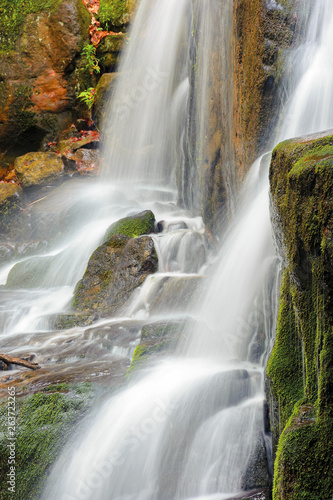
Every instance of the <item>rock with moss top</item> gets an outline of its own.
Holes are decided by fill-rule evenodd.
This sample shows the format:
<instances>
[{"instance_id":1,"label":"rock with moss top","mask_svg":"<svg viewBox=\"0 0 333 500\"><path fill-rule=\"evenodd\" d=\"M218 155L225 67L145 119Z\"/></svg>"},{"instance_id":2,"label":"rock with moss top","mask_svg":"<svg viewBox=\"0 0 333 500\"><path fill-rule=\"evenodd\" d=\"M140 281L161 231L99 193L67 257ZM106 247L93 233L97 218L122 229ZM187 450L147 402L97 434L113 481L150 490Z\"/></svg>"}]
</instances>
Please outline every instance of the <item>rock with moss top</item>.
<instances>
[{"instance_id":1,"label":"rock with moss top","mask_svg":"<svg viewBox=\"0 0 333 500\"><path fill-rule=\"evenodd\" d=\"M31 152L16 159L14 165L16 175L19 180L22 187L26 188L43 185L58 180L64 169L64 165L62 161L56 153Z\"/></svg>"},{"instance_id":2,"label":"rock with moss top","mask_svg":"<svg viewBox=\"0 0 333 500\"><path fill-rule=\"evenodd\" d=\"M75 288L73 306L77 311L93 311L103 316L110 316L118 313L128 300L132 292L141 285L148 275L157 271L158 261L153 239L148 236L144 236L137 238L131 238L121 234L117 234L109 239L94 252L89 261L86 272Z\"/></svg>"},{"instance_id":3,"label":"rock with moss top","mask_svg":"<svg viewBox=\"0 0 333 500\"><path fill-rule=\"evenodd\" d=\"M149 234L155 232L155 217L152 211L147 210L132 216L126 217L116 222L109 227L104 238L106 242L108 240L117 234L121 234L128 237L133 238L140 236Z\"/></svg>"}]
</instances>

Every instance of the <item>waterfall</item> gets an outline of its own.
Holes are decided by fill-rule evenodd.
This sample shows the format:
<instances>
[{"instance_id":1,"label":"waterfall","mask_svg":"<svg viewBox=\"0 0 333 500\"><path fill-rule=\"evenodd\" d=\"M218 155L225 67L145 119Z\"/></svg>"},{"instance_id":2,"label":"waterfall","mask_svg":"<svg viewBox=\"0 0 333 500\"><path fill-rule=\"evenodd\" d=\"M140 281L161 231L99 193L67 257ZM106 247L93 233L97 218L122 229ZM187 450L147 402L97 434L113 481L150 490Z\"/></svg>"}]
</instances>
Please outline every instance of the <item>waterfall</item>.
<instances>
[{"instance_id":1,"label":"waterfall","mask_svg":"<svg viewBox=\"0 0 333 500\"><path fill-rule=\"evenodd\" d=\"M264 433L264 366L271 344L276 314L278 263L273 246L268 205L267 157L263 157L257 164L242 197L244 202L226 236L216 263L205 271L211 275L209 290L200 300L203 304L199 312L192 311L192 320L186 327L176 355L137 375L124 390L113 396L88 421L81 437L66 449L53 471L44 495L45 499L183 500L194 498L222 499L259 485L259 478L250 471L258 456L262 457L265 485L269 485L268 468L270 449L269 436ZM184 184L173 177L176 171L181 171L185 180L189 176L186 144L187 110L195 106L196 126L191 124L189 145L197 142L198 161L192 162L194 190L203 182L205 136L208 132L206 108L211 106L207 80L208 58L214 44L208 26L220 10L217 2L193 2L186 2L142 0L130 37L130 44L121 66L119 80L111 103L105 132L107 164L104 175L124 184L141 195L160 198L163 187L184 189ZM157 244L160 258L160 274L149 278L128 308L128 315L144 314L164 275L199 272L204 261L200 254L204 244L200 236L203 226L185 223L191 230L168 232L168 227L182 222L172 212L167 215L166 230ZM223 70L229 71L231 2L226 2L220 33L224 42ZM197 33L195 90L191 81L193 69L186 56L192 23ZM152 72L165 74L151 92L145 88L145 77ZM182 197L194 211L198 203L188 190ZM231 104L226 103L223 128L227 131ZM134 99L133 95L142 95L142 101ZM229 74L225 85L230 88ZM224 141L229 144L226 131ZM134 188L128 184L134 180Z\"/></svg>"},{"instance_id":2,"label":"waterfall","mask_svg":"<svg viewBox=\"0 0 333 500\"><path fill-rule=\"evenodd\" d=\"M126 387L114 394L86 420L78 438L68 444L52 472L43 495L44 500L189 500L198 499L223 500L257 486L260 481L253 471L259 455L266 471L265 484L269 484L270 440L264 425L264 369L273 342L278 300L279 260L275 254L270 225L267 172L269 155L258 159L245 182L241 205L229 211L235 213L233 221L225 231L220 251L215 262L209 261L204 227L199 212L205 188L205 139L209 129L206 112L211 96L208 91L209 70L207 60L214 44L212 22L221 23L217 30L223 43L214 62L222 63L226 96L220 115L222 121L219 139L225 147L215 151L213 156L226 165L224 180L229 199L233 200L234 184L230 146L231 86L230 38L232 2L212 0L141 0L126 50L104 128L104 149L106 163L100 184L95 186L90 197L85 189L80 195L84 201L94 199L91 219L66 240L56 243L52 251L42 258L57 257L50 265L39 290L12 290L0 313L3 345L15 351L18 345L27 350L33 348L42 356L56 357L56 349L69 340L75 346L63 352L74 357L85 334L82 327L59 334L41 321L46 313L58 311L65 306L92 250L99 244L108 225L123 216L149 208L163 221L164 232L154 236L160 263L159 272L145 282L128 304L124 317L109 320L122 322L151 315L149 307L164 280L207 275L209 286L199 300L201 307L190 311L191 321L186 325L176 354L137 374ZM329 78L327 59L332 49L332 7L329 0L318 0L313 7L306 43L297 53L302 56L288 107L291 111L283 121L280 139L330 126L331 91L323 75ZM326 94L327 104L318 112L318 93ZM175 317L170 306L163 317ZM0 274L5 281L9 271L6 267ZM24 267L30 258L16 264Z\"/></svg>"},{"instance_id":3,"label":"waterfall","mask_svg":"<svg viewBox=\"0 0 333 500\"><path fill-rule=\"evenodd\" d=\"M308 21L307 35L305 41L292 57L290 63L290 71L294 74L289 77L290 82L289 86L290 90L286 105L286 110L283 114L277 140L279 142L285 139L326 130L333 128L333 92L332 88L333 74L332 60L333 56L333 3L329 0L316 0L311 7L312 11Z\"/></svg>"}]
</instances>

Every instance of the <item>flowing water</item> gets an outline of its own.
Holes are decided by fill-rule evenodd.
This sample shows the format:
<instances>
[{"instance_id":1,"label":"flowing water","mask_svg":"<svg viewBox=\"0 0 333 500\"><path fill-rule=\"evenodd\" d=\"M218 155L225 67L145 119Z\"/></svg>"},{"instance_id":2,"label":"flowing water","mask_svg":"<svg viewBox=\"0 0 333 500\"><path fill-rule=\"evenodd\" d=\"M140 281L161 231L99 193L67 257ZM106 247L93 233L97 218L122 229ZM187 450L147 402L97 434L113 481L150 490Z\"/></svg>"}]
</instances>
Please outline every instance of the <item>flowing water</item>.
<instances>
[{"instance_id":1,"label":"flowing water","mask_svg":"<svg viewBox=\"0 0 333 500\"><path fill-rule=\"evenodd\" d=\"M155 500L212 499L221 500L259 485L252 468L259 454L268 471L270 458L270 440L264 429L264 368L273 342L278 296L279 260L275 254L270 225L267 172L268 156L258 159L249 175L232 225L225 233L220 253L215 263L210 241L197 210L196 196L188 196L187 211L176 203L185 196L177 192L177 187L184 191L184 181L177 180L176 171L188 178L187 128L191 106L191 58L188 53L196 12L201 14L201 40L196 71L200 76L196 98L203 110L207 92L203 68L213 43L206 22L219 22L226 42L221 58L228 61L231 40L226 43L232 2L226 2L223 19L216 18L216 2L201 1L198 12L191 0L141 0L109 110L111 118L104 126L105 155L107 162L102 181L87 189L72 183L69 187L75 196L59 190L39 208L47 211L49 202L64 214L88 202L88 209L66 236L44 254L23 259L2 269L0 275L4 283L15 267L19 278L41 260L45 265L37 289L1 289L4 298L0 313L2 347L9 354L35 352L39 361L67 371L77 367L76 378L82 366L80 355L86 356L83 379L87 380L91 360L91 378L95 379L126 365L140 339L140 329L144 321L191 319L183 331L176 355L143 372L124 389L112 397L88 420L78 441L69 444L53 471L44 495L44 499ZM52 329L48 315L64 310L91 253L102 240L106 229L115 220L144 209L152 209L158 220L163 220L163 232L154 236L159 258L159 272L147 280L131 299L121 318L106 319L89 329L82 327L59 332ZM324 92L330 104L332 99L329 54L332 49L332 7L329 0L318 0L313 8L306 43L299 51L302 56L290 102L290 113L284 121L280 138L331 127L327 104L317 116L317 95ZM180 281L203 278L209 276L209 285L199 301L186 309L172 287ZM164 309L156 305L155 297L163 294L171 282L171 300L166 300ZM204 113L199 113L203 120L196 133L202 138L205 128ZM197 190L200 185L197 173L193 178ZM327 76L318 79L318 71Z\"/></svg>"}]
</instances>

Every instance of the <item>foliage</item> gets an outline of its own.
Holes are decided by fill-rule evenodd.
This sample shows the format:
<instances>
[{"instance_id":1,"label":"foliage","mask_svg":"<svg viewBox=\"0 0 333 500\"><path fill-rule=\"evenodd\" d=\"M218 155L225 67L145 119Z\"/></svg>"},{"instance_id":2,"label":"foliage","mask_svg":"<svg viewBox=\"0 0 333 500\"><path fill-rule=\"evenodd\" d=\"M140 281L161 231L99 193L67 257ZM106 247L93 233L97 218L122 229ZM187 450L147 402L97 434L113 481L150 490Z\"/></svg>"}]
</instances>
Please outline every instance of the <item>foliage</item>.
<instances>
[{"instance_id":1,"label":"foliage","mask_svg":"<svg viewBox=\"0 0 333 500\"><path fill-rule=\"evenodd\" d=\"M96 47L87 42L84 46L81 55L86 59L87 63L85 68L88 69L91 75L94 73L99 75L100 71L99 62L96 56Z\"/></svg>"},{"instance_id":2,"label":"foliage","mask_svg":"<svg viewBox=\"0 0 333 500\"><path fill-rule=\"evenodd\" d=\"M15 44L20 34L21 28L27 16L32 13L37 13L48 10L52 12L56 10L63 0L2 0L0 7L0 53L7 53L14 50Z\"/></svg>"},{"instance_id":3,"label":"foliage","mask_svg":"<svg viewBox=\"0 0 333 500\"><path fill-rule=\"evenodd\" d=\"M86 104L89 110L91 109L94 103L95 97L95 93L96 89L92 87L90 87L90 88L86 90L81 92L78 96L79 99Z\"/></svg>"}]
</instances>

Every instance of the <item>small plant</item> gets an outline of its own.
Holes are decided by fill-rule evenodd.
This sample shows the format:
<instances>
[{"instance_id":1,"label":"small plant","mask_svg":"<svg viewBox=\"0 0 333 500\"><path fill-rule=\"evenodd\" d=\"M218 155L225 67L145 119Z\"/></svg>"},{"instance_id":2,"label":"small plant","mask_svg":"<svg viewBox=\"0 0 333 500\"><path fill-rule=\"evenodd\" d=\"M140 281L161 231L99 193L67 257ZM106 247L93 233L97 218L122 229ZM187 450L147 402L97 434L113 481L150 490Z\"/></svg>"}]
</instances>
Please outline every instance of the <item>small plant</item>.
<instances>
[{"instance_id":1,"label":"small plant","mask_svg":"<svg viewBox=\"0 0 333 500\"><path fill-rule=\"evenodd\" d=\"M89 110L91 109L94 103L95 97L95 93L96 89L92 87L90 87L90 88L86 90L81 92L78 96L78 100L79 99L86 104Z\"/></svg>"},{"instance_id":2,"label":"small plant","mask_svg":"<svg viewBox=\"0 0 333 500\"><path fill-rule=\"evenodd\" d=\"M84 46L82 51L81 54L87 60L86 69L88 69L91 75L94 73L99 75L100 71L99 62L96 56L96 47L87 42Z\"/></svg>"}]
</instances>

